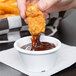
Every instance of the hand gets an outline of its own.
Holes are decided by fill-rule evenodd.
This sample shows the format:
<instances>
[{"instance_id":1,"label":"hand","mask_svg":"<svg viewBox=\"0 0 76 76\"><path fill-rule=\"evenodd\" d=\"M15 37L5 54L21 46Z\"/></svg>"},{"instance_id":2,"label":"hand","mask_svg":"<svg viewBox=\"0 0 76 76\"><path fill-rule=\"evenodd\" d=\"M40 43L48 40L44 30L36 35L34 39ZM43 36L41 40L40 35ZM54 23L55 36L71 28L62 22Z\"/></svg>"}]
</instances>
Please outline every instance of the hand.
<instances>
[{"instance_id":1,"label":"hand","mask_svg":"<svg viewBox=\"0 0 76 76\"><path fill-rule=\"evenodd\" d=\"M36 3L40 0L17 0L17 2L20 14L23 19L27 18L26 17L25 13L26 9L26 7L29 3L33 2Z\"/></svg>"},{"instance_id":2,"label":"hand","mask_svg":"<svg viewBox=\"0 0 76 76\"><path fill-rule=\"evenodd\" d=\"M39 0L17 0L17 2L20 14L23 19L27 22L26 19L26 14L25 13L27 4L32 3L30 2L38 3ZM48 18L50 16L46 13L44 13L45 18Z\"/></svg>"},{"instance_id":3,"label":"hand","mask_svg":"<svg viewBox=\"0 0 76 76\"><path fill-rule=\"evenodd\" d=\"M76 6L76 0L17 0L18 4L18 9L19 7L20 14L23 19L25 19L25 20L26 22L26 19L24 18L27 18L26 17L25 13L27 4L32 3L30 2L38 3L38 6L41 11L46 12L48 12L46 13L44 13L45 18L46 18L50 17L48 15L47 13L54 12L57 12L67 10L72 8Z\"/></svg>"},{"instance_id":4,"label":"hand","mask_svg":"<svg viewBox=\"0 0 76 76\"><path fill-rule=\"evenodd\" d=\"M74 7L74 2L76 6L76 0L40 0L38 3L39 8L43 11L47 12L48 13L53 12L57 12L66 10L70 9Z\"/></svg>"}]
</instances>

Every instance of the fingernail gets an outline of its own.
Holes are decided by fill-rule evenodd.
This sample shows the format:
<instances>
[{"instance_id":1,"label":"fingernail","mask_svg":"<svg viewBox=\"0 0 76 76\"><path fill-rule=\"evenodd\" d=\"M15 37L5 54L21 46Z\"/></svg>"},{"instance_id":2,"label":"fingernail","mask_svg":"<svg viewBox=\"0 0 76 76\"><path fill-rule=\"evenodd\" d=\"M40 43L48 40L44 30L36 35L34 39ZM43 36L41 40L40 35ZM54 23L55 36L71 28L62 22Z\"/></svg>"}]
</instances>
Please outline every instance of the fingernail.
<instances>
[{"instance_id":1,"label":"fingernail","mask_svg":"<svg viewBox=\"0 0 76 76\"><path fill-rule=\"evenodd\" d=\"M26 23L27 25L27 19L24 19L24 20Z\"/></svg>"},{"instance_id":2,"label":"fingernail","mask_svg":"<svg viewBox=\"0 0 76 76\"><path fill-rule=\"evenodd\" d=\"M46 18L49 18L49 15L47 15Z\"/></svg>"},{"instance_id":3,"label":"fingernail","mask_svg":"<svg viewBox=\"0 0 76 76\"><path fill-rule=\"evenodd\" d=\"M21 17L22 17L24 20L26 16L24 12L20 12Z\"/></svg>"},{"instance_id":4,"label":"fingernail","mask_svg":"<svg viewBox=\"0 0 76 76\"><path fill-rule=\"evenodd\" d=\"M45 20L46 19L50 18L49 17L48 13L44 13Z\"/></svg>"}]
</instances>

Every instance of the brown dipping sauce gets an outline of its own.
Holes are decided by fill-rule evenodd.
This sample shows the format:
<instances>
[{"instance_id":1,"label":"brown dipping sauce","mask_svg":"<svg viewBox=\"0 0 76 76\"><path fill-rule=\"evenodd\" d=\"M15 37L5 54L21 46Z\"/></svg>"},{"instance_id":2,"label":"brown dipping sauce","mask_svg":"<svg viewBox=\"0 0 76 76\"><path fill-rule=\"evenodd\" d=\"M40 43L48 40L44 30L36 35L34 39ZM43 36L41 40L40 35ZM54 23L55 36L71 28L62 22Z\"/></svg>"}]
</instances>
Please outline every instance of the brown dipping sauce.
<instances>
[{"instance_id":1,"label":"brown dipping sauce","mask_svg":"<svg viewBox=\"0 0 76 76\"><path fill-rule=\"evenodd\" d=\"M27 44L21 47L21 48L32 51L44 51L52 49L56 47L55 44L47 42L40 42L40 35L36 35L38 36L34 36L31 40L32 40L32 43Z\"/></svg>"},{"instance_id":2,"label":"brown dipping sauce","mask_svg":"<svg viewBox=\"0 0 76 76\"><path fill-rule=\"evenodd\" d=\"M40 42L40 44L36 47L32 47L32 43L27 44L21 47L21 48L32 51L44 51L52 49L56 47L54 44L46 42Z\"/></svg>"}]
</instances>

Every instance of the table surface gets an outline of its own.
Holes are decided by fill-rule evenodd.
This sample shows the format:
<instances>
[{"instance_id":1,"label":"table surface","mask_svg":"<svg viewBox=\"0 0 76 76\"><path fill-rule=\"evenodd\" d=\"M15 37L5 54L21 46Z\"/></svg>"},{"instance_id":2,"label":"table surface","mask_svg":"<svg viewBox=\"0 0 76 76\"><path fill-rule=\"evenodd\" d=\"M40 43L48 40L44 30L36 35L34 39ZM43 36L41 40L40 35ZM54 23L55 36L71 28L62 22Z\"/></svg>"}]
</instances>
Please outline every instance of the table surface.
<instances>
[{"instance_id":1,"label":"table surface","mask_svg":"<svg viewBox=\"0 0 76 76\"><path fill-rule=\"evenodd\" d=\"M29 76L27 75L26 75L22 73L21 72L14 69L0 62L0 76ZM76 76L76 64L75 64L70 67L60 72L53 75L51 76ZM13 43L3 43L5 44L0 44L0 51L10 48L14 47L13 46Z\"/></svg>"}]
</instances>

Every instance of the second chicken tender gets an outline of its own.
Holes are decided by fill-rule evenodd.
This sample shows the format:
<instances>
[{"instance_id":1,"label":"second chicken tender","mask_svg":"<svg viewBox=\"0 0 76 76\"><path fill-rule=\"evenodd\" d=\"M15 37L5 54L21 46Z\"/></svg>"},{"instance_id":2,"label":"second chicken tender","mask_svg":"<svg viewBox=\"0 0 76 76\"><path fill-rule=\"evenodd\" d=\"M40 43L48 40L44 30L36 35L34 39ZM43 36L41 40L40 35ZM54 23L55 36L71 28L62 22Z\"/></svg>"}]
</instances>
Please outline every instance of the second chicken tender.
<instances>
[{"instance_id":1,"label":"second chicken tender","mask_svg":"<svg viewBox=\"0 0 76 76\"><path fill-rule=\"evenodd\" d=\"M29 28L29 32L30 32L32 36L38 35L40 33L44 33L45 32L45 28L46 24L44 16L42 12L43 11L40 11L37 5L38 4L32 3L31 3L27 5L26 15L27 17L27 21Z\"/></svg>"}]
</instances>

